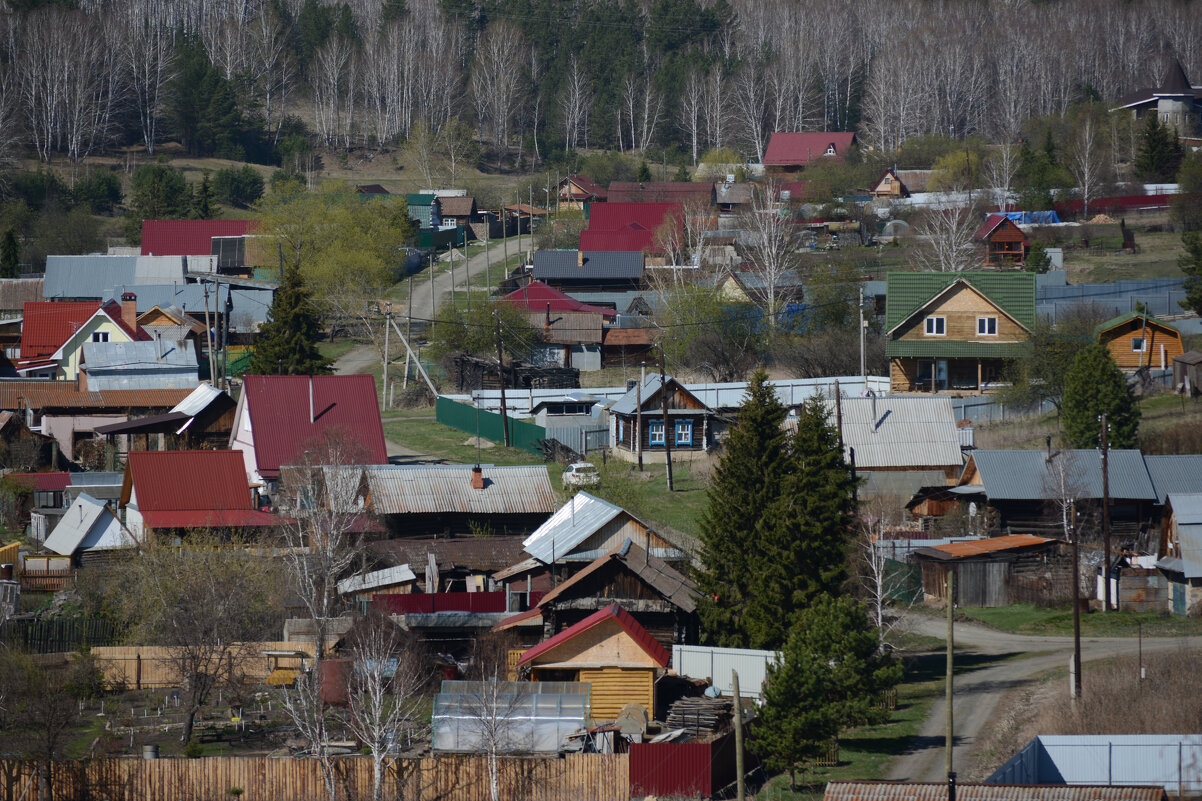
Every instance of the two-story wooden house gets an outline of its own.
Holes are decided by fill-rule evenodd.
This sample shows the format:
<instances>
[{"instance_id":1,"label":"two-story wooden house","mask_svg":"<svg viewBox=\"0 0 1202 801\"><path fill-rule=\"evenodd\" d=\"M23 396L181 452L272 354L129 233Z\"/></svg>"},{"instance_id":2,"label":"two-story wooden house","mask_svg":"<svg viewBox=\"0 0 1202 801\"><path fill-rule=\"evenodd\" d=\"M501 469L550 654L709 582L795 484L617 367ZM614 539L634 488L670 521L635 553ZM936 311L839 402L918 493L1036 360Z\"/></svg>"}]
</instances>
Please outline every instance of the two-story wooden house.
<instances>
[{"instance_id":1,"label":"two-story wooden house","mask_svg":"<svg viewBox=\"0 0 1202 801\"><path fill-rule=\"evenodd\" d=\"M1035 321L1035 274L968 272L964 273L893 273L888 276L886 300L886 354L889 359L892 392L935 392L986 393L1001 381L1005 362L1020 355L1021 343L1028 338Z\"/></svg>"}]
</instances>

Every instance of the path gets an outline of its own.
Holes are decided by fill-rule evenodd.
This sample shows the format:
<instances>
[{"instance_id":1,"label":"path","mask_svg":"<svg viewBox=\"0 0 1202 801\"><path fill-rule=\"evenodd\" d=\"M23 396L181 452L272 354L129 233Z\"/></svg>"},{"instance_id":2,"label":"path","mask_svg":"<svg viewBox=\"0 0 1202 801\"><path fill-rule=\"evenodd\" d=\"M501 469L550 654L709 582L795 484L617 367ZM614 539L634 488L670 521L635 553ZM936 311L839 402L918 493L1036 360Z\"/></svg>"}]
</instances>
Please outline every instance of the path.
<instances>
[{"instance_id":1,"label":"path","mask_svg":"<svg viewBox=\"0 0 1202 801\"><path fill-rule=\"evenodd\" d=\"M970 656L1015 657L955 676L954 689L954 730L953 761L955 770L965 777L972 771L979 738L992 721L999 701L1007 691L1055 668L1066 668L1074 646L1072 637L1018 635L956 621L955 632L958 659L963 654ZM886 779L941 782L946 780L944 751L946 707L945 698L941 695L932 707L910 749L896 759ZM1138 639L1123 637L1082 637L1082 662L1132 654L1139 648ZM1144 637L1143 648L1146 653L1163 652L1202 646L1202 637ZM944 619L909 613L907 627L916 633L943 639L947 633ZM1083 678L1088 692L1087 672Z\"/></svg>"},{"instance_id":2,"label":"path","mask_svg":"<svg viewBox=\"0 0 1202 801\"><path fill-rule=\"evenodd\" d=\"M467 260L467 272L465 273L463 259L457 256L454 266L455 287L466 288L469 274L474 287L482 287L487 280L486 275L490 270L494 285L501 276L500 264L504 259L506 247L501 240L493 240L487 251L483 251ZM434 275L432 289L429 274L421 273L413 275L412 313L415 319L429 319L435 316L436 309L440 307L452 285L451 270ZM531 247L531 236L509 237L507 248L510 257ZM394 313L405 315L410 307L407 300L394 307ZM431 300L432 294L435 298L433 305Z\"/></svg>"}]
</instances>

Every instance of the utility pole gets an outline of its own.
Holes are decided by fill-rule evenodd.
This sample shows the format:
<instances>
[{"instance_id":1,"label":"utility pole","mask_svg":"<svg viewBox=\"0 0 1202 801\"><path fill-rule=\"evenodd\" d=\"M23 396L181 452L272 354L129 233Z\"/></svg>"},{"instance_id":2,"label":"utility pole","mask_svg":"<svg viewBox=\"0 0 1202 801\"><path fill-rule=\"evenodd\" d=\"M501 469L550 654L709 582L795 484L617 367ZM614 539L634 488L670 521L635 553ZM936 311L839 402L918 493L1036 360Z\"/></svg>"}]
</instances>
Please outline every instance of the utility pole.
<instances>
[{"instance_id":1,"label":"utility pole","mask_svg":"<svg viewBox=\"0 0 1202 801\"><path fill-rule=\"evenodd\" d=\"M671 457L671 436L674 432L669 420L667 390L665 370L665 359L662 341L659 346L660 354L661 399L662 403L663 423L667 487L669 492L674 491L673 472Z\"/></svg>"},{"instance_id":2,"label":"utility pole","mask_svg":"<svg viewBox=\"0 0 1202 801\"><path fill-rule=\"evenodd\" d=\"M448 255L450 263L451 285L450 291L452 310L454 314L456 311L456 301L455 297L456 291L455 266L454 250L453 245L448 247Z\"/></svg>"},{"instance_id":3,"label":"utility pole","mask_svg":"<svg viewBox=\"0 0 1202 801\"><path fill-rule=\"evenodd\" d=\"M635 444L637 455L638 468L640 472L644 469L643 461L642 440L642 403L641 392L645 379L646 370L644 362L641 369L641 374L640 381L636 389L636 421Z\"/></svg>"},{"instance_id":4,"label":"utility pole","mask_svg":"<svg viewBox=\"0 0 1202 801\"><path fill-rule=\"evenodd\" d=\"M1076 527L1076 511L1074 503L1070 511L1071 522L1070 527L1073 539L1072 546L1072 575L1071 579L1072 589L1074 645L1074 652L1071 669L1071 695L1074 701L1082 696L1082 687L1080 635L1079 546L1079 537Z\"/></svg>"},{"instance_id":5,"label":"utility pole","mask_svg":"<svg viewBox=\"0 0 1202 801\"><path fill-rule=\"evenodd\" d=\"M431 304L430 325L432 326L437 315L436 310L436 302L434 286L434 276L436 257L436 244L431 252L429 274L429 285Z\"/></svg>"},{"instance_id":6,"label":"utility pole","mask_svg":"<svg viewBox=\"0 0 1202 801\"><path fill-rule=\"evenodd\" d=\"M858 289L859 295L859 301L858 305L859 309L860 345L860 372L865 391L867 389L866 374L866 334L867 322L864 316L864 292L862 284Z\"/></svg>"},{"instance_id":7,"label":"utility pole","mask_svg":"<svg viewBox=\"0 0 1202 801\"><path fill-rule=\"evenodd\" d=\"M946 694L945 771L950 777L953 771L954 722L953 707L954 659L954 624L955 572L954 567L949 565L947 571L947 625L946 648Z\"/></svg>"},{"instance_id":8,"label":"utility pole","mask_svg":"<svg viewBox=\"0 0 1202 801\"><path fill-rule=\"evenodd\" d=\"M1103 507L1104 559L1103 567L1104 597L1103 611L1111 611L1111 592L1110 569L1111 559L1111 538L1110 501L1108 473L1108 429L1107 416L1104 412L1100 417L1101 430L1100 435L1102 466L1103 492Z\"/></svg>"},{"instance_id":9,"label":"utility pole","mask_svg":"<svg viewBox=\"0 0 1202 801\"><path fill-rule=\"evenodd\" d=\"M486 293L490 295L492 286L491 277L491 272L490 237L486 226L485 250L486 262Z\"/></svg>"},{"instance_id":10,"label":"utility pole","mask_svg":"<svg viewBox=\"0 0 1202 801\"><path fill-rule=\"evenodd\" d=\"M745 769L743 733L743 717L738 675L737 670L732 669L732 681L734 708L735 745L736 757L736 786L737 790L736 797L739 801L745 801Z\"/></svg>"},{"instance_id":11,"label":"utility pole","mask_svg":"<svg viewBox=\"0 0 1202 801\"><path fill-rule=\"evenodd\" d=\"M408 275L408 300L406 330L406 342L411 341L412 337L411 330L413 307L413 274ZM407 347L406 351L405 372L403 377L402 386L403 390L407 388L407 382L410 366L410 355Z\"/></svg>"},{"instance_id":12,"label":"utility pole","mask_svg":"<svg viewBox=\"0 0 1202 801\"><path fill-rule=\"evenodd\" d=\"M389 363L390 335L390 328L392 317L391 302L385 303L385 334L384 353L382 375L381 404L382 408L387 408L388 369Z\"/></svg>"},{"instance_id":13,"label":"utility pole","mask_svg":"<svg viewBox=\"0 0 1202 801\"><path fill-rule=\"evenodd\" d=\"M216 373L216 368L214 352L214 343L213 330L210 323L209 304L209 286L207 282L204 285L204 304L205 312L206 342L207 346L210 372L210 381L213 387L217 388Z\"/></svg>"},{"instance_id":14,"label":"utility pole","mask_svg":"<svg viewBox=\"0 0 1202 801\"><path fill-rule=\"evenodd\" d=\"M501 412L503 428L504 445L510 448L510 433L508 425L506 393L505 392L505 375L503 361L503 354L500 323L498 310L494 309L495 335L498 363L498 374L500 381Z\"/></svg>"}]
</instances>

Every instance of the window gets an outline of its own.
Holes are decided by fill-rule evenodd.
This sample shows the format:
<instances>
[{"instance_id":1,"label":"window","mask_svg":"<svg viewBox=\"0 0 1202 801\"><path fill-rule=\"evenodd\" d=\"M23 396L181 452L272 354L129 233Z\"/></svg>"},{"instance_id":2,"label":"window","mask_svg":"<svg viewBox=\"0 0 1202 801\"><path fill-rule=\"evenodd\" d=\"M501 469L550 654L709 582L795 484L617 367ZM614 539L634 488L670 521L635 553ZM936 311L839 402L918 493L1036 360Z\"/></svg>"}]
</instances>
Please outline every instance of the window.
<instances>
[{"instance_id":1,"label":"window","mask_svg":"<svg viewBox=\"0 0 1202 801\"><path fill-rule=\"evenodd\" d=\"M945 317L927 317L925 320L925 333L929 336L941 336L945 335Z\"/></svg>"},{"instance_id":2,"label":"window","mask_svg":"<svg viewBox=\"0 0 1202 801\"><path fill-rule=\"evenodd\" d=\"M824 153L825 156L833 156L837 155L835 146L832 142L831 144L829 144Z\"/></svg>"},{"instance_id":3,"label":"window","mask_svg":"<svg viewBox=\"0 0 1202 801\"><path fill-rule=\"evenodd\" d=\"M662 420L651 420L649 423L649 433L648 440L650 445L659 445L661 446L665 444L665 428Z\"/></svg>"},{"instance_id":4,"label":"window","mask_svg":"<svg viewBox=\"0 0 1202 801\"><path fill-rule=\"evenodd\" d=\"M92 333L91 341L97 343L109 342L109 333L106 331L97 331Z\"/></svg>"},{"instance_id":5,"label":"window","mask_svg":"<svg viewBox=\"0 0 1202 801\"><path fill-rule=\"evenodd\" d=\"M1132 352L1141 353L1147 350L1146 340L1141 337L1133 337L1131 341L1131 346Z\"/></svg>"},{"instance_id":6,"label":"window","mask_svg":"<svg viewBox=\"0 0 1202 801\"><path fill-rule=\"evenodd\" d=\"M693 425L692 421L685 420L675 422L675 441L677 445L693 445Z\"/></svg>"},{"instance_id":7,"label":"window","mask_svg":"<svg viewBox=\"0 0 1202 801\"><path fill-rule=\"evenodd\" d=\"M977 334L992 336L997 334L997 317L977 317Z\"/></svg>"}]
</instances>

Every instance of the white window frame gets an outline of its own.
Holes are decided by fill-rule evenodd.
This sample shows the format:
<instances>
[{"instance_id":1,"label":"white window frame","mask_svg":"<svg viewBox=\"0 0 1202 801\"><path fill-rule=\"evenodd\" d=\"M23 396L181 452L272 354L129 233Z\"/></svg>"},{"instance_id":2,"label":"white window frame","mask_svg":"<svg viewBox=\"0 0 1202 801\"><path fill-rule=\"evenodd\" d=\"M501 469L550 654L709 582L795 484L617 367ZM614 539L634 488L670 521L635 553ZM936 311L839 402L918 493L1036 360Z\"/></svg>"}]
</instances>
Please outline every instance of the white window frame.
<instances>
[{"instance_id":1,"label":"white window frame","mask_svg":"<svg viewBox=\"0 0 1202 801\"><path fill-rule=\"evenodd\" d=\"M977 317L977 336L997 336L997 317ZM992 330L988 330L991 326Z\"/></svg>"},{"instance_id":2,"label":"white window frame","mask_svg":"<svg viewBox=\"0 0 1202 801\"><path fill-rule=\"evenodd\" d=\"M650 419L648 425L648 444L652 446L665 446L665 427L662 419Z\"/></svg>"},{"instance_id":3,"label":"white window frame","mask_svg":"<svg viewBox=\"0 0 1202 801\"><path fill-rule=\"evenodd\" d=\"M690 446L693 444L693 420L677 420L674 425L675 444ZM687 436L682 438L682 428Z\"/></svg>"},{"instance_id":4,"label":"white window frame","mask_svg":"<svg viewBox=\"0 0 1202 801\"><path fill-rule=\"evenodd\" d=\"M1145 337L1131 337L1131 349L1133 353L1146 353L1148 345L1147 338Z\"/></svg>"},{"instance_id":5,"label":"white window frame","mask_svg":"<svg viewBox=\"0 0 1202 801\"><path fill-rule=\"evenodd\" d=\"M946 318L943 316L926 316L924 324L924 331L926 336L946 336Z\"/></svg>"},{"instance_id":6,"label":"white window frame","mask_svg":"<svg viewBox=\"0 0 1202 801\"><path fill-rule=\"evenodd\" d=\"M96 343L105 343L109 342L109 331L94 331L91 335L91 342Z\"/></svg>"}]
</instances>

